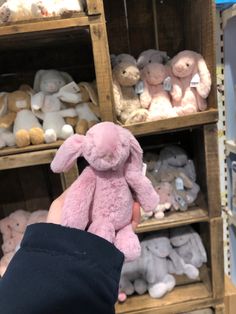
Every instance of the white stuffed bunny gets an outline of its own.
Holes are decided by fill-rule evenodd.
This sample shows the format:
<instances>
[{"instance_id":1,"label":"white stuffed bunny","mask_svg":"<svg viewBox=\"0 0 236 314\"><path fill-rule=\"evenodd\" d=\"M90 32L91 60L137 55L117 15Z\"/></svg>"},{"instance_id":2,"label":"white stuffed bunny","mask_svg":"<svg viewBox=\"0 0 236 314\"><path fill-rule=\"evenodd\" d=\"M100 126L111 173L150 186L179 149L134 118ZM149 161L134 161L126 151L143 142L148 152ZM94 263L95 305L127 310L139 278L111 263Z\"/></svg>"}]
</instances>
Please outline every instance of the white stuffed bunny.
<instances>
[{"instance_id":1,"label":"white stuffed bunny","mask_svg":"<svg viewBox=\"0 0 236 314\"><path fill-rule=\"evenodd\" d=\"M207 255L201 239L198 233L190 226L184 226L179 228L171 229L170 232L170 240L172 245L175 249L179 255L183 259L185 263L192 265L198 268L200 268L203 264L207 262Z\"/></svg>"},{"instance_id":2,"label":"white stuffed bunny","mask_svg":"<svg viewBox=\"0 0 236 314\"><path fill-rule=\"evenodd\" d=\"M62 110L63 102L67 102L77 104L80 100L80 94L75 92L62 92L61 88L67 84L73 81L71 77L68 73L64 72L60 72L56 70L40 70L35 74L34 87L34 91L37 93L31 97L31 103L32 109L35 115L43 121L43 126L45 133L45 142L48 143L56 141L58 139L66 139L74 133L73 129L70 125L65 123L64 117L76 117L77 115L75 109L71 108Z\"/></svg>"}]
</instances>

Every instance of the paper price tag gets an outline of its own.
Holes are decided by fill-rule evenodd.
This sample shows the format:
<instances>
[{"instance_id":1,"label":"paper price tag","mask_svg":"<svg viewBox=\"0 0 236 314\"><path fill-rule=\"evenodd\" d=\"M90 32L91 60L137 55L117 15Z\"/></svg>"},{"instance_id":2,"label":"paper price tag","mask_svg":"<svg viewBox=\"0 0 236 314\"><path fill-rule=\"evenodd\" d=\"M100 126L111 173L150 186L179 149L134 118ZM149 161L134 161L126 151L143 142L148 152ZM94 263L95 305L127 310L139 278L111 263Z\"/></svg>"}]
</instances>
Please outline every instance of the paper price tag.
<instances>
[{"instance_id":1,"label":"paper price tag","mask_svg":"<svg viewBox=\"0 0 236 314\"><path fill-rule=\"evenodd\" d=\"M142 172L143 175L146 175L147 165L146 163L143 163Z\"/></svg>"},{"instance_id":2,"label":"paper price tag","mask_svg":"<svg viewBox=\"0 0 236 314\"><path fill-rule=\"evenodd\" d=\"M70 93L76 93L80 92L80 90L77 84L73 81L74 82L71 82L68 84L64 86L60 89L59 93L63 92Z\"/></svg>"},{"instance_id":3,"label":"paper price tag","mask_svg":"<svg viewBox=\"0 0 236 314\"><path fill-rule=\"evenodd\" d=\"M144 89L144 85L143 81L139 81L135 86L135 93L139 95L139 94L143 93Z\"/></svg>"},{"instance_id":4,"label":"paper price tag","mask_svg":"<svg viewBox=\"0 0 236 314\"><path fill-rule=\"evenodd\" d=\"M166 77L163 83L163 86L164 90L170 92L172 89L172 81L170 76L169 76L167 77Z\"/></svg>"},{"instance_id":5,"label":"paper price tag","mask_svg":"<svg viewBox=\"0 0 236 314\"><path fill-rule=\"evenodd\" d=\"M179 191L183 191L184 190L184 186L183 179L179 177L178 178L177 177L175 181L176 189Z\"/></svg>"},{"instance_id":6,"label":"paper price tag","mask_svg":"<svg viewBox=\"0 0 236 314\"><path fill-rule=\"evenodd\" d=\"M199 85L200 81L200 77L198 73L196 73L193 77L190 83L190 87L197 87Z\"/></svg>"}]
</instances>

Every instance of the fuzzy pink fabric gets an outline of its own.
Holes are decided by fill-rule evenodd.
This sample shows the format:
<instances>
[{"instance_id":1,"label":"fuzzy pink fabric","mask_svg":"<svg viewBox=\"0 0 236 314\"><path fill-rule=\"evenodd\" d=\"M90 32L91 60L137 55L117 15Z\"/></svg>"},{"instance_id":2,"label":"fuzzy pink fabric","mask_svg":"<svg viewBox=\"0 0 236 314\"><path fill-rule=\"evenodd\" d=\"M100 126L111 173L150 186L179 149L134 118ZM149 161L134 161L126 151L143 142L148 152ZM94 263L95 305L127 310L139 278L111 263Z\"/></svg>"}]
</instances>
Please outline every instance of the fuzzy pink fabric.
<instances>
[{"instance_id":1,"label":"fuzzy pink fabric","mask_svg":"<svg viewBox=\"0 0 236 314\"><path fill-rule=\"evenodd\" d=\"M59 149L51 165L52 171L57 172L66 171L71 167L76 158L82 155L90 164L72 185L68 191L63 208L62 219L62 225L86 230L104 238L113 243L124 253L126 260L132 260L138 257L140 253L140 245L137 237L133 231L131 224L133 200L133 193L145 211L156 210L159 201L159 197L151 183L142 173L142 150L139 144L132 134L127 130L111 122L103 122L94 126L87 132L86 136L75 135L66 140Z\"/></svg>"},{"instance_id":2,"label":"fuzzy pink fabric","mask_svg":"<svg viewBox=\"0 0 236 314\"><path fill-rule=\"evenodd\" d=\"M163 84L164 80L168 77L168 73L167 69L164 65L157 63L152 63L147 65L146 65L142 71L142 78L144 82L144 90L140 97L141 104L143 108L148 108L149 113L148 116L148 120L151 121L169 118L172 117L177 116L176 112L173 110L171 102L169 93L165 90Z\"/></svg>"},{"instance_id":3,"label":"fuzzy pink fabric","mask_svg":"<svg viewBox=\"0 0 236 314\"><path fill-rule=\"evenodd\" d=\"M182 89L182 95L181 99L177 99L173 98L172 104L174 105L176 112L179 116L194 113L198 111L204 111L207 107L206 99L210 93L211 85L211 78L210 73L204 60L202 56L196 52L192 51L185 50L176 55L171 61L171 70L174 76L181 81ZM191 87L190 85L192 78L198 73L200 80L199 84L195 87Z\"/></svg>"}]
</instances>

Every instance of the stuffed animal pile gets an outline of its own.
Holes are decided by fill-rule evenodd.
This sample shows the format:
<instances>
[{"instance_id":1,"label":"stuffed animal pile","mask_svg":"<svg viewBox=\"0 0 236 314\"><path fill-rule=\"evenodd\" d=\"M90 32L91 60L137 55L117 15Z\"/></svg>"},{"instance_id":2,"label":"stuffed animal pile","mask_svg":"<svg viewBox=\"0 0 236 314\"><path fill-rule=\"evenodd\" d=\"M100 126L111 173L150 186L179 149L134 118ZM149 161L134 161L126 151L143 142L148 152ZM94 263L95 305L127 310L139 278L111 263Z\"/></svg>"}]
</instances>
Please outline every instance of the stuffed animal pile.
<instances>
[{"instance_id":1,"label":"stuffed animal pile","mask_svg":"<svg viewBox=\"0 0 236 314\"><path fill-rule=\"evenodd\" d=\"M25 20L29 20L37 18L53 17L58 16L65 16L74 12L80 12L84 10L84 0L26 0L28 1L22 0L2 0L0 8L0 24Z\"/></svg>"},{"instance_id":2,"label":"stuffed animal pile","mask_svg":"<svg viewBox=\"0 0 236 314\"><path fill-rule=\"evenodd\" d=\"M111 61L113 68L113 88L115 108L118 120L123 124L129 124L147 121L153 121L186 115L206 110L207 106L206 100L210 92L211 86L211 76L203 57L199 54L193 51L186 50L179 53L169 61L166 54L161 51L151 49L141 53L137 60L129 54L111 55Z\"/></svg>"},{"instance_id":3,"label":"stuffed animal pile","mask_svg":"<svg viewBox=\"0 0 236 314\"><path fill-rule=\"evenodd\" d=\"M0 230L2 237L3 242L2 246L2 250L3 256L0 261L0 277L4 274L10 261L19 247L20 243L22 239L27 226L35 223L46 222L48 211L44 210L38 210L32 213L19 209L12 213L8 216L0 220Z\"/></svg>"},{"instance_id":4,"label":"stuffed animal pile","mask_svg":"<svg viewBox=\"0 0 236 314\"><path fill-rule=\"evenodd\" d=\"M146 293L147 291L152 298L161 298L175 287L176 281L174 275L186 275L188 278L193 280L199 278L199 269L203 264L207 262L207 255L201 239L198 233L190 226L185 226L169 230L159 231L147 236L141 241L141 254L139 258L131 262L124 263L121 274L118 299L120 302L124 302L128 296L136 293L140 295Z\"/></svg>"},{"instance_id":5,"label":"stuffed animal pile","mask_svg":"<svg viewBox=\"0 0 236 314\"><path fill-rule=\"evenodd\" d=\"M180 147L176 145L168 145L160 150L159 154L152 152L146 152L144 155L144 161L147 165L146 175L151 181L159 195L160 199L157 213L152 214L157 218L164 218L164 212L168 210L175 211L186 211L190 205L194 204L200 190L199 186L196 182L196 173L194 164L192 160L188 158L187 153ZM147 219L147 215L144 212L143 219ZM151 217L150 213L148 217Z\"/></svg>"},{"instance_id":6,"label":"stuffed animal pile","mask_svg":"<svg viewBox=\"0 0 236 314\"><path fill-rule=\"evenodd\" d=\"M95 83L81 82L77 85L68 73L52 69L53 70L39 70L35 75L33 89L30 86L22 85L19 90L10 93L2 92L0 95L0 148L17 145L19 147L24 147L30 145L55 142L59 139L65 139L74 134L74 131L80 134L85 134L88 129L93 125L99 122L99 110L97 92Z\"/></svg>"}]
</instances>

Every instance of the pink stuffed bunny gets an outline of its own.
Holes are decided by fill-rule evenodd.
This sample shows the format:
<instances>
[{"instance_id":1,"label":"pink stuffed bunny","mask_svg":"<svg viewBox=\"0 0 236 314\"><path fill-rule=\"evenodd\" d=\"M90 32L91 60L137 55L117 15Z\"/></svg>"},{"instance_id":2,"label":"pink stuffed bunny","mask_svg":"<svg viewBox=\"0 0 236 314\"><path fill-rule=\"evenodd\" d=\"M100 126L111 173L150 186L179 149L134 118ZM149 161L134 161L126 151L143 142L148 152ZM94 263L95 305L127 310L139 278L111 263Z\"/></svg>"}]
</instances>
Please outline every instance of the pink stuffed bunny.
<instances>
[{"instance_id":1,"label":"pink stuffed bunny","mask_svg":"<svg viewBox=\"0 0 236 314\"><path fill-rule=\"evenodd\" d=\"M176 55L171 61L171 70L174 76L180 79L182 86L182 95L181 99L176 99L172 96L173 100L172 103L175 107L176 113L180 116L194 113L200 111L204 111L207 107L206 99L210 93L211 85L211 76L206 64L202 56L196 52L192 51L185 50Z\"/></svg>"},{"instance_id":2,"label":"pink stuffed bunny","mask_svg":"<svg viewBox=\"0 0 236 314\"><path fill-rule=\"evenodd\" d=\"M78 157L82 155L90 164L68 190L62 211L62 225L76 228L88 231L102 237L115 244L116 247L123 252L127 260L132 260L136 258L140 255L140 246L138 238L132 230L131 219L132 217L133 193L142 207L147 211L152 211L158 206L159 198L151 183L142 173L142 150L139 144L132 134L127 130L111 122L103 122L94 126L87 132L86 136L78 135L74 135L66 140L59 149L54 159L51 164L51 169L58 173L69 170Z\"/></svg>"},{"instance_id":3,"label":"pink stuffed bunny","mask_svg":"<svg viewBox=\"0 0 236 314\"><path fill-rule=\"evenodd\" d=\"M163 65L158 63L152 63L147 65L146 65L142 71L142 78L144 82L144 90L140 97L141 104L143 108L148 108L149 110L148 120L150 121L163 119L171 117L178 116L173 109L168 91L165 90L163 84L165 80L168 76L167 68Z\"/></svg>"}]
</instances>

